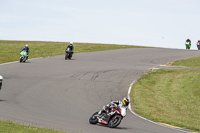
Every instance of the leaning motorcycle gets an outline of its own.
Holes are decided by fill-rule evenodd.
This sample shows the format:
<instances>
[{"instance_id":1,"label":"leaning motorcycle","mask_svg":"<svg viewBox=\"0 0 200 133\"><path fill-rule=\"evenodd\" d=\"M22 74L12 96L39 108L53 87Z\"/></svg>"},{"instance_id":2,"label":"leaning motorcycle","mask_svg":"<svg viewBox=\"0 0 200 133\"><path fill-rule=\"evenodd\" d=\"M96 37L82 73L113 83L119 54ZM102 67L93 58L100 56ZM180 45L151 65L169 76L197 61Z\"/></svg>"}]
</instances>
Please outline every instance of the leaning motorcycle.
<instances>
[{"instance_id":1,"label":"leaning motorcycle","mask_svg":"<svg viewBox=\"0 0 200 133\"><path fill-rule=\"evenodd\" d=\"M116 127L120 124L122 119L126 116L127 107L123 106L122 107L118 106L114 107L111 107L108 111L108 108L106 111L102 111L101 114L98 114L98 112L95 112L89 119L90 124L98 124L96 123L104 124L111 128L115 128Z\"/></svg>"},{"instance_id":2,"label":"leaning motorcycle","mask_svg":"<svg viewBox=\"0 0 200 133\"><path fill-rule=\"evenodd\" d=\"M28 56L26 51L24 50L20 52L20 64L22 62L26 62Z\"/></svg>"},{"instance_id":3,"label":"leaning motorcycle","mask_svg":"<svg viewBox=\"0 0 200 133\"><path fill-rule=\"evenodd\" d=\"M72 57L72 52L74 52L69 49L71 48L67 48L65 52L66 52L65 55L65 60L73 58Z\"/></svg>"}]
</instances>

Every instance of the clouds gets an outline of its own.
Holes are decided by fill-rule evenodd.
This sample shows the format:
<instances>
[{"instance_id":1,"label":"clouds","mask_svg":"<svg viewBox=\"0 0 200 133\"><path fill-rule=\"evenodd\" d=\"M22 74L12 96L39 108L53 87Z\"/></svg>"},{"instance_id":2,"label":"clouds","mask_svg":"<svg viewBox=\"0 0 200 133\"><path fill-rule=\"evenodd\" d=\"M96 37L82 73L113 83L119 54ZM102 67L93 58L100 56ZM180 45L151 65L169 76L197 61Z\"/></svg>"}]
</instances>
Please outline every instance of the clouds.
<instances>
[{"instance_id":1,"label":"clouds","mask_svg":"<svg viewBox=\"0 0 200 133\"><path fill-rule=\"evenodd\" d=\"M152 46L178 48L184 48L184 40L189 37L195 42L200 38L198 31L199 31L199 24L200 18L197 17L200 13L197 6L200 2L197 0L161 0L163 1L155 0L127 0L123 1L117 0L108 0L110 1L103 0L99 1L87 0L83 1L79 0L59 0L55 1L51 0L42 0L38 1L24 0L20 0L16 1L12 0L0 0L0 38L4 40L6 39L11 40L31 40L54 41L69 41L103 43L108 43Z\"/></svg>"}]
</instances>

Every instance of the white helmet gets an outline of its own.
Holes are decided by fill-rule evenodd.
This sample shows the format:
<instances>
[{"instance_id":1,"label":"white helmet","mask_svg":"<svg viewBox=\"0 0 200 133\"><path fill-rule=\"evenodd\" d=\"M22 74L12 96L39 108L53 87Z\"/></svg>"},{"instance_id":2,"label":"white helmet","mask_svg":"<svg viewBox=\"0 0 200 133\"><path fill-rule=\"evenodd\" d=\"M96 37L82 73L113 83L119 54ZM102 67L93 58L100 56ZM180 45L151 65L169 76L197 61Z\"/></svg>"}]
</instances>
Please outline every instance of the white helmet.
<instances>
[{"instance_id":1,"label":"white helmet","mask_svg":"<svg viewBox=\"0 0 200 133\"><path fill-rule=\"evenodd\" d=\"M70 45L73 45L73 42L70 42Z\"/></svg>"}]
</instances>

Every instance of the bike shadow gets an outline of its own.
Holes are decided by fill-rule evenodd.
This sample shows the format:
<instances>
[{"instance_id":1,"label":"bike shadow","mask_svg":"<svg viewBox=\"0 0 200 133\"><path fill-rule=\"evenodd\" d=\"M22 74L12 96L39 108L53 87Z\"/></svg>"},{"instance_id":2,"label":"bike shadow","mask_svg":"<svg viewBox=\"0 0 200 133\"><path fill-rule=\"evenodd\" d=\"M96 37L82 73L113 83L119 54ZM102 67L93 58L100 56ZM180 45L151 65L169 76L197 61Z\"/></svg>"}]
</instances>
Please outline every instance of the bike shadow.
<instances>
[{"instance_id":1,"label":"bike shadow","mask_svg":"<svg viewBox=\"0 0 200 133\"><path fill-rule=\"evenodd\" d=\"M120 130L118 129L123 130L132 129L127 127L117 126L119 127L111 128L110 129L116 130L116 129ZM109 128L109 127L107 125L101 124L96 124L99 126L105 127Z\"/></svg>"},{"instance_id":2,"label":"bike shadow","mask_svg":"<svg viewBox=\"0 0 200 133\"><path fill-rule=\"evenodd\" d=\"M24 62L21 62L21 64L32 63L28 61ZM20 63L20 62L19 61L19 63Z\"/></svg>"},{"instance_id":3,"label":"bike shadow","mask_svg":"<svg viewBox=\"0 0 200 133\"><path fill-rule=\"evenodd\" d=\"M69 60L76 60L73 58L71 59L66 59Z\"/></svg>"},{"instance_id":4,"label":"bike shadow","mask_svg":"<svg viewBox=\"0 0 200 133\"><path fill-rule=\"evenodd\" d=\"M0 102L6 101L7 100L0 99Z\"/></svg>"}]
</instances>

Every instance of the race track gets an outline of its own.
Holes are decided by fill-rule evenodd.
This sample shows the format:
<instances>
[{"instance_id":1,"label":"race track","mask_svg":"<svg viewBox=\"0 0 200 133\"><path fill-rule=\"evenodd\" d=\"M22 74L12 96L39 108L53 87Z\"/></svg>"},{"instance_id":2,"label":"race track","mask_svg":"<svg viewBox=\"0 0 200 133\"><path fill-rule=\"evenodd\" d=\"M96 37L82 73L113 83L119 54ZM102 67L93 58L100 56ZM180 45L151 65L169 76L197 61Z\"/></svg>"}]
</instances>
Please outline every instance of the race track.
<instances>
[{"instance_id":1,"label":"race track","mask_svg":"<svg viewBox=\"0 0 200 133\"><path fill-rule=\"evenodd\" d=\"M157 125L144 120L134 115L129 111L118 128L112 129L104 126L96 125L90 125L88 120L91 115L100 109L105 105L109 103L111 98L114 100L120 100L127 95L130 84L145 72L154 67L173 61L196 56L200 56L200 52L196 51L155 48L137 48L133 49L115 50L108 51L84 53L79 53L74 55L72 60L64 60L64 55L28 60L27 63L18 63L20 62L0 65L0 74L4 77L2 89L0 92L0 120L11 121L44 128L50 128L56 130L89 133L113 133L111 132L120 133L179 133L180 131Z\"/></svg>"}]
</instances>

